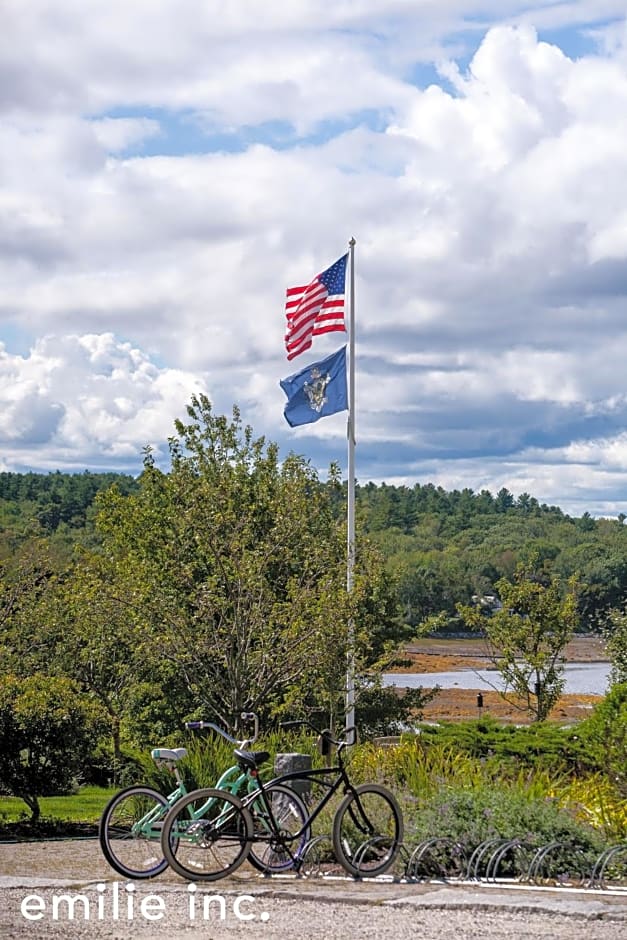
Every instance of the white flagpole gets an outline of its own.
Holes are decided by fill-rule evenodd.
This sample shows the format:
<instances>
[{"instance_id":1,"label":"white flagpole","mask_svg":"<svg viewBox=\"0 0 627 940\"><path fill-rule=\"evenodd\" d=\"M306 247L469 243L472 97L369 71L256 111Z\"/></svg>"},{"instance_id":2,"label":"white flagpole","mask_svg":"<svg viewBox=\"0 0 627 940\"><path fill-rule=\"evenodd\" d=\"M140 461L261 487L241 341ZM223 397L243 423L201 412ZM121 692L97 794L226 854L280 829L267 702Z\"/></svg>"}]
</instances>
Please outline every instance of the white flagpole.
<instances>
[{"instance_id":1,"label":"white flagpole","mask_svg":"<svg viewBox=\"0 0 627 940\"><path fill-rule=\"evenodd\" d=\"M349 406L347 427L348 447L347 547L347 593L351 593L353 586L353 574L355 562L355 272L354 259L355 239L351 238L349 244L350 262L349 325ZM345 726L347 730L355 726L355 669L354 622L351 616L348 623L347 678L346 687L346 713Z\"/></svg>"}]
</instances>

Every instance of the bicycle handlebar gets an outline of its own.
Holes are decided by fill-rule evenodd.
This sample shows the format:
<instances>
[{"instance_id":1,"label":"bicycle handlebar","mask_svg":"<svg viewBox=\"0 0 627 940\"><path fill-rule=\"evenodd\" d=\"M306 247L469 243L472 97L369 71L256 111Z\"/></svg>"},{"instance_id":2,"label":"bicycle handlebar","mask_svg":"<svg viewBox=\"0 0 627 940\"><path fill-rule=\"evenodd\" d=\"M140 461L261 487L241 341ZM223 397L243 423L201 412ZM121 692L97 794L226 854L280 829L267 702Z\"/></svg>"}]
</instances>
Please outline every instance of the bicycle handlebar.
<instances>
[{"instance_id":1,"label":"bicycle handlebar","mask_svg":"<svg viewBox=\"0 0 627 940\"><path fill-rule=\"evenodd\" d=\"M242 712L240 716L242 720L254 722L254 732L252 737L238 741L227 732L214 723L205 721L190 721L184 723L187 730L211 730L219 734L229 742L242 748L248 747L256 741L259 731L259 723L258 716L253 712Z\"/></svg>"}]
</instances>

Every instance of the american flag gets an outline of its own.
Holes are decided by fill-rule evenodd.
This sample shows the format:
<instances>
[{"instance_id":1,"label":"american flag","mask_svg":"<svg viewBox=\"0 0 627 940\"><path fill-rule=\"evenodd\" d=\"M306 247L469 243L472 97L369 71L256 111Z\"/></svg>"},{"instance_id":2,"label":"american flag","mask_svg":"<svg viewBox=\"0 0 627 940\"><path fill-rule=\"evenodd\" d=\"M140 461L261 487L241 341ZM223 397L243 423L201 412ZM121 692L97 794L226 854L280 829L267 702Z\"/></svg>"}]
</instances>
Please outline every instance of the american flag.
<instances>
[{"instance_id":1,"label":"american flag","mask_svg":"<svg viewBox=\"0 0 627 940\"><path fill-rule=\"evenodd\" d=\"M345 332L344 315L344 301L346 270L348 254L345 255L303 287L288 288L286 296L286 315L287 323L285 339L288 360L292 359L311 347L313 336L335 331Z\"/></svg>"}]
</instances>

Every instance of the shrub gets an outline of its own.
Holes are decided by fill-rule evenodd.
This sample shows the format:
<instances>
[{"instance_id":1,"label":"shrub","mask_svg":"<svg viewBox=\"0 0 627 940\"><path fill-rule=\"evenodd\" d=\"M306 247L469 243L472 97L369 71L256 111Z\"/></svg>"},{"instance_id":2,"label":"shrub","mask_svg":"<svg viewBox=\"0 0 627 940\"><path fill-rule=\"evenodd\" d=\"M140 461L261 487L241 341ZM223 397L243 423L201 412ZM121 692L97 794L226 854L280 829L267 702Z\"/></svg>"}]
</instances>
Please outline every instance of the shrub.
<instances>
[{"instance_id":1,"label":"shrub","mask_svg":"<svg viewBox=\"0 0 627 940\"><path fill-rule=\"evenodd\" d=\"M365 738L390 735L397 735L407 728L408 724L421 718L424 706L436 696L438 689L424 689L420 687L406 690L401 695L394 686L384 687L376 683L360 691L356 709L356 722L360 735Z\"/></svg>"},{"instance_id":2,"label":"shrub","mask_svg":"<svg viewBox=\"0 0 627 940\"><path fill-rule=\"evenodd\" d=\"M504 787L498 788L482 787L478 789L454 789L442 788L425 803L419 806L411 817L405 817L406 837L417 844L429 838L445 837L459 845L467 860L471 858L474 851L487 840L519 840L528 864L537 848L555 842L561 844L551 857L552 872L589 871L603 848L603 837L598 831L576 818L553 799L538 799L519 789ZM513 856L508 859L509 864L513 864ZM505 868L500 874L509 873ZM490 857L487 853L484 862Z\"/></svg>"},{"instance_id":3,"label":"shrub","mask_svg":"<svg viewBox=\"0 0 627 940\"><path fill-rule=\"evenodd\" d=\"M33 822L40 816L39 796L68 793L80 778L84 762L93 749L106 724L106 720L102 710L69 679L36 674L25 678L10 676L0 677L0 750L2 757L0 768L0 789L24 800L31 811Z\"/></svg>"},{"instance_id":4,"label":"shrub","mask_svg":"<svg viewBox=\"0 0 627 940\"><path fill-rule=\"evenodd\" d=\"M576 728L564 728L548 723L537 723L527 726L502 725L489 716L477 720L443 723L436 726L421 726L420 737L425 745L446 745L458 752L485 759L494 759L506 767L542 769L551 769L552 773L575 771L585 762L589 760L589 751Z\"/></svg>"},{"instance_id":5,"label":"shrub","mask_svg":"<svg viewBox=\"0 0 627 940\"><path fill-rule=\"evenodd\" d=\"M603 771L610 779L623 799L627 799L627 683L613 685L601 703L597 705L591 717L582 722L578 730L578 736L583 746L583 751L587 756L586 760L591 769Z\"/></svg>"}]
</instances>

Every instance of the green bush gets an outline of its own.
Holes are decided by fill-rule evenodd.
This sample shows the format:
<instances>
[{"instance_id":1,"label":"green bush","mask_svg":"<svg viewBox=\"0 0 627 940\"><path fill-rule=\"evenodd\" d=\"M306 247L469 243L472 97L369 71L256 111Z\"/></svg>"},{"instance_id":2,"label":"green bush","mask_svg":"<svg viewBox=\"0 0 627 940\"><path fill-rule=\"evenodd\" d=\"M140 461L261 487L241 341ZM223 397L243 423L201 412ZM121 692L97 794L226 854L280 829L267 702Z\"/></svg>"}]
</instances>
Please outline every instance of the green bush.
<instances>
[{"instance_id":1,"label":"green bush","mask_svg":"<svg viewBox=\"0 0 627 940\"><path fill-rule=\"evenodd\" d=\"M356 723L361 737L367 738L400 734L407 725L421 718L424 706L436 696L438 689L409 688L401 696L393 686L383 687L377 683L369 687L361 689L356 708Z\"/></svg>"},{"instance_id":2,"label":"green bush","mask_svg":"<svg viewBox=\"0 0 627 940\"><path fill-rule=\"evenodd\" d=\"M592 715L579 726L577 734L583 750L585 763L592 770L600 770L608 776L623 799L627 799L627 682L612 686L602 702L596 706Z\"/></svg>"},{"instance_id":3,"label":"green bush","mask_svg":"<svg viewBox=\"0 0 627 940\"><path fill-rule=\"evenodd\" d=\"M411 817L405 819L407 841L418 843L431 838L447 838L458 845L468 861L474 852L486 840L519 840L528 865L536 849L554 842L561 843L550 858L551 873L572 872L576 869L582 874L589 870L602 850L604 843L601 833L576 819L573 815L559 806L555 800L530 798L520 790L504 787L497 789L485 787L477 790L441 789L424 804L419 806ZM504 861L511 866L515 863L513 855ZM514 874L505 867L499 874ZM487 862L491 853L486 853L483 863Z\"/></svg>"},{"instance_id":4,"label":"green bush","mask_svg":"<svg viewBox=\"0 0 627 940\"><path fill-rule=\"evenodd\" d=\"M39 797L70 792L81 780L83 764L106 727L106 718L100 708L69 679L35 674L24 679L9 675L0 677L0 751L2 758L0 765L0 791L19 797L28 805L34 822L40 815Z\"/></svg>"},{"instance_id":5,"label":"green bush","mask_svg":"<svg viewBox=\"0 0 627 940\"><path fill-rule=\"evenodd\" d=\"M492 759L504 765L537 769L548 769L557 773L577 771L585 761L590 770L597 769L589 766L589 752L577 728L565 728L549 723L535 723L528 726L502 725L490 716L477 720L443 723L437 726L422 725L420 729L420 738L424 745L446 745L458 752L482 759Z\"/></svg>"}]
</instances>

